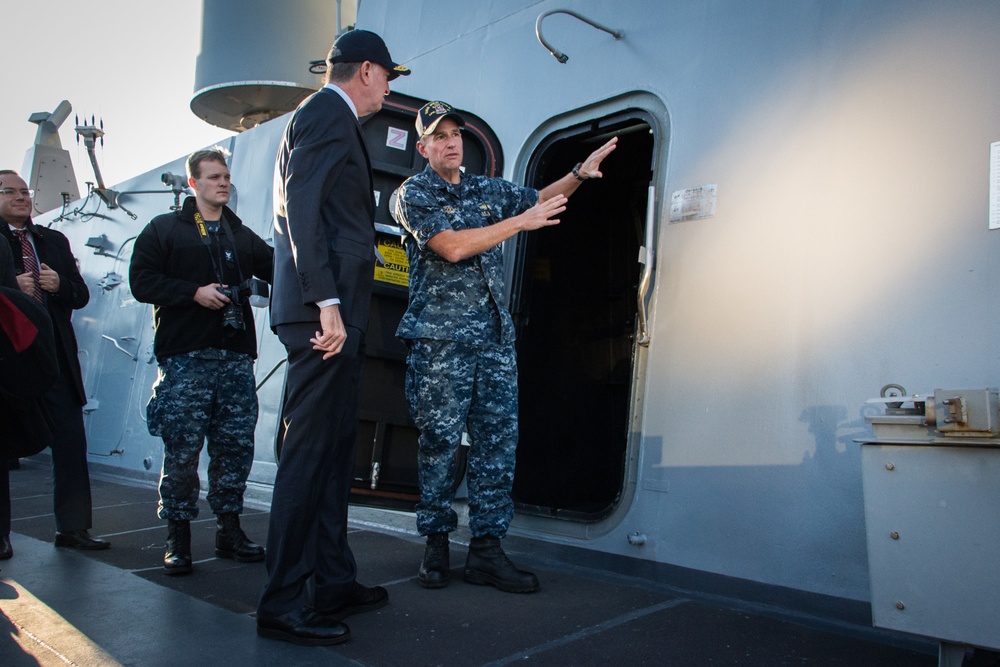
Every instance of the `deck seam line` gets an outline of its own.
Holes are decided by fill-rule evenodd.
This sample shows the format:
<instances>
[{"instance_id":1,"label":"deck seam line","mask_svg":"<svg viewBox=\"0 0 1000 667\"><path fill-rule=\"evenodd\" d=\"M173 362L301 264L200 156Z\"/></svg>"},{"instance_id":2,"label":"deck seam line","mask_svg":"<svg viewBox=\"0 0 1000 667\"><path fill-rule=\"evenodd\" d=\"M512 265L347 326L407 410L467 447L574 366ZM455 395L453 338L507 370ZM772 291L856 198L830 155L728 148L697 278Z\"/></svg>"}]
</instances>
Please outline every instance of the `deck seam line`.
<instances>
[{"instance_id":1,"label":"deck seam line","mask_svg":"<svg viewBox=\"0 0 1000 667\"><path fill-rule=\"evenodd\" d=\"M495 661L486 663L480 667L499 667L513 663L553 649L561 647L592 635L597 634L643 617L690 602L688 599L679 598L670 600L609 619L600 623L559 638L515 653Z\"/></svg>"}]
</instances>

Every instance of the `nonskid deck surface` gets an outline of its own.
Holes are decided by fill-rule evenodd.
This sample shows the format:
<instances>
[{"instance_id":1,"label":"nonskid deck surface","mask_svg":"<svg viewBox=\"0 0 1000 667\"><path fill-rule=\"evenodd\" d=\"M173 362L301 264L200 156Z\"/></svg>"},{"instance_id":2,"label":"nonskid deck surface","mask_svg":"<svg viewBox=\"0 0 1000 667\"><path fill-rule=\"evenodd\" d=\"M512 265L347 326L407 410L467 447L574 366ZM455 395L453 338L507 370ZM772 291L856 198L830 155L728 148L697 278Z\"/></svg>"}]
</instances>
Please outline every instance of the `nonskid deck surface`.
<instances>
[{"instance_id":1,"label":"nonskid deck surface","mask_svg":"<svg viewBox=\"0 0 1000 667\"><path fill-rule=\"evenodd\" d=\"M452 585L440 590L423 590L414 577L424 548L416 533L377 529L368 522L353 523L351 538L362 584L386 586L391 596L388 607L347 619L353 638L349 643L330 648L308 648L257 638L253 613L265 576L264 563L242 564L214 558L214 518L202 499L202 518L192 526L194 572L187 576L166 577L160 569L166 530L156 515L157 490L96 474L92 476L95 534L113 542L111 550L87 553L54 548L48 460L40 456L11 471L14 559L0 562L0 664L10 667L25 665L352 665L377 666L420 665L774 665L931 666L938 663L927 647L886 643L876 632L836 632L793 618L749 611L687 597L639 578L611 577L575 565L532 556L530 540L509 540L504 543L514 562L538 573L543 589L534 595L515 595L461 581L466 546L452 542ZM247 508L241 523L252 540L264 542L268 520L267 510Z\"/></svg>"}]
</instances>

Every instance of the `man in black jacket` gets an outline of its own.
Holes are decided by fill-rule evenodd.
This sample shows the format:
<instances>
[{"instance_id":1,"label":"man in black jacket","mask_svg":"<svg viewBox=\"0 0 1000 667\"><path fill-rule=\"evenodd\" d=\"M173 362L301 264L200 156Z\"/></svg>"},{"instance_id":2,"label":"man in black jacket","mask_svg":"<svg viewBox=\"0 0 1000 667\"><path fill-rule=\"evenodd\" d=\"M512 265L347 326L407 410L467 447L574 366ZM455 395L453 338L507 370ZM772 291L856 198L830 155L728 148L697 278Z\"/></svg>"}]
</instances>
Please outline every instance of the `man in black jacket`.
<instances>
[{"instance_id":1,"label":"man in black jacket","mask_svg":"<svg viewBox=\"0 0 1000 667\"><path fill-rule=\"evenodd\" d=\"M254 277L270 282L273 271L273 250L226 206L230 198L230 174L224 154L216 148L194 152L187 160L188 182L196 196L187 198L180 210L155 217L137 237L130 266L130 286L135 299L154 305L154 350L160 369L147 410L148 431L164 440L164 457L159 487L160 497L158 516L168 521L168 539L163 568L168 575L191 572L190 521L197 517L199 492L198 459L206 437L210 459L208 503L218 518L215 554L242 562L262 561L265 549L249 540L238 523L247 479L252 465L258 406L253 365L258 350L248 287Z\"/></svg>"},{"instance_id":2,"label":"man in black jacket","mask_svg":"<svg viewBox=\"0 0 1000 667\"><path fill-rule=\"evenodd\" d=\"M23 179L11 170L0 170L0 233L9 245L13 257L17 283L22 292L35 298L48 311L53 327L60 372L54 385L43 393L44 404L53 422L53 437L49 444L52 458L54 511L56 523L55 546L89 550L105 549L111 545L106 541L94 538L88 532L92 525L92 507L87 456L87 442L82 408L87 402L78 355L77 342L71 320L73 310L83 308L89 301L89 291L80 273L66 237L57 231L34 225L31 220L31 193Z\"/></svg>"}]
</instances>

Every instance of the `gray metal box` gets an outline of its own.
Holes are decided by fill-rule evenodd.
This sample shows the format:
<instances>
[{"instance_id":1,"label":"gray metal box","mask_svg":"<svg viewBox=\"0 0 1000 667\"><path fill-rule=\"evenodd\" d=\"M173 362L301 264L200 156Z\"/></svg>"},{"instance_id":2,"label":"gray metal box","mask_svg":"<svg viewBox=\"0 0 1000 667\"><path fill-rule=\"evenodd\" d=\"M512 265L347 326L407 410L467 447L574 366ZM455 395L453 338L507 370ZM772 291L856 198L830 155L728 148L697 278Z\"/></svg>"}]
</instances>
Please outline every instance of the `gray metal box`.
<instances>
[{"instance_id":1,"label":"gray metal box","mask_svg":"<svg viewBox=\"0 0 1000 667\"><path fill-rule=\"evenodd\" d=\"M1000 448L953 445L907 445L867 443L862 445L862 470L874 626L932 637L948 642L1000 651Z\"/></svg>"}]
</instances>

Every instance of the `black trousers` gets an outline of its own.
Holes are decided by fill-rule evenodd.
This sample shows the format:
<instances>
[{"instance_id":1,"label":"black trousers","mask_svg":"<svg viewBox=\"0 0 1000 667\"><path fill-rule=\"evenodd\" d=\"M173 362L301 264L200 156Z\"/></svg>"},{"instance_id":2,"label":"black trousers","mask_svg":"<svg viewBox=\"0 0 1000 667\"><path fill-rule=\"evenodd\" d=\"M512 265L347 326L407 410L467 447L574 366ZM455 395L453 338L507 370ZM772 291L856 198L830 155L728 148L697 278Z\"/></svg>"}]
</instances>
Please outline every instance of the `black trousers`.
<instances>
[{"instance_id":1,"label":"black trousers","mask_svg":"<svg viewBox=\"0 0 1000 667\"><path fill-rule=\"evenodd\" d=\"M364 336L360 330L347 326L348 339L340 353L325 362L309 341L318 327L317 323L297 323L277 326L278 337L289 353L283 411L286 428L273 490L266 558L269 579L260 598L258 617L272 618L310 605L318 610L333 609L346 600L356 576L356 562L347 540L347 510L353 471L360 407L360 380L365 354Z\"/></svg>"},{"instance_id":2,"label":"black trousers","mask_svg":"<svg viewBox=\"0 0 1000 667\"><path fill-rule=\"evenodd\" d=\"M72 378L65 372L60 372L56 382L44 393L43 398L55 426L53 430L53 440L50 444L53 474L53 503L57 531L68 531L92 528L92 504L87 455L87 443L82 409Z\"/></svg>"}]
</instances>

